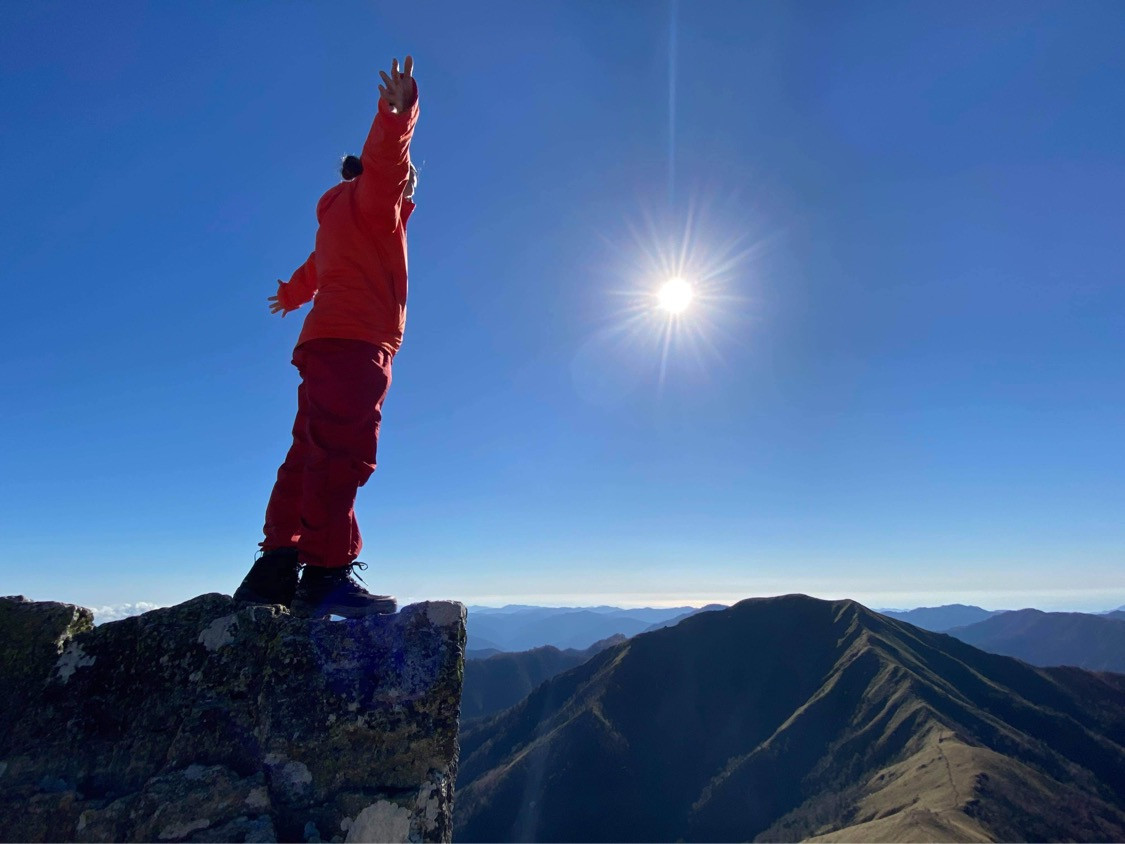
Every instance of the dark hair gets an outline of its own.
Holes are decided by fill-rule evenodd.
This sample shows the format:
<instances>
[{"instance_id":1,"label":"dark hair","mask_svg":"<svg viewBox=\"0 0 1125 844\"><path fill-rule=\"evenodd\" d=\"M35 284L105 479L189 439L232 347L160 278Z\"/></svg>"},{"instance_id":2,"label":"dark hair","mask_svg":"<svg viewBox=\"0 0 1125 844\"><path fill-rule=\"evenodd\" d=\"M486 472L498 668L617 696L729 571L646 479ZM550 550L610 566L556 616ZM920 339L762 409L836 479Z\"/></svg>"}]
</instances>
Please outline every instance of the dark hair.
<instances>
[{"instance_id":1,"label":"dark hair","mask_svg":"<svg viewBox=\"0 0 1125 844\"><path fill-rule=\"evenodd\" d=\"M341 175L344 180L351 180L363 173L363 166L359 158L353 155L346 155L342 160L340 170Z\"/></svg>"}]
</instances>

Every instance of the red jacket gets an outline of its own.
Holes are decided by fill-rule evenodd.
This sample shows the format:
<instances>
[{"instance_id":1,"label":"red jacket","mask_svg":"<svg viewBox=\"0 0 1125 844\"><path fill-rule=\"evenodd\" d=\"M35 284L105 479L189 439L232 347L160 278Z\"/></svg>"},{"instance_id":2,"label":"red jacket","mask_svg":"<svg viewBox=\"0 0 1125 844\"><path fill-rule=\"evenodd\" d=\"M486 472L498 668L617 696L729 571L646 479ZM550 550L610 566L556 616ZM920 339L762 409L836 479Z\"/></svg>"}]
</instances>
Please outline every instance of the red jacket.
<instances>
[{"instance_id":1,"label":"red jacket","mask_svg":"<svg viewBox=\"0 0 1125 844\"><path fill-rule=\"evenodd\" d=\"M401 345L405 323L407 292L407 254L406 223L415 205L402 197L409 170L409 145L419 112L417 99L410 109L395 115L382 99L361 155L363 173L328 190L317 203L318 227L314 251L288 282L279 284L278 301L288 313L315 297L314 305L306 318L297 345L316 338L358 339L378 345L394 355Z\"/></svg>"}]
</instances>

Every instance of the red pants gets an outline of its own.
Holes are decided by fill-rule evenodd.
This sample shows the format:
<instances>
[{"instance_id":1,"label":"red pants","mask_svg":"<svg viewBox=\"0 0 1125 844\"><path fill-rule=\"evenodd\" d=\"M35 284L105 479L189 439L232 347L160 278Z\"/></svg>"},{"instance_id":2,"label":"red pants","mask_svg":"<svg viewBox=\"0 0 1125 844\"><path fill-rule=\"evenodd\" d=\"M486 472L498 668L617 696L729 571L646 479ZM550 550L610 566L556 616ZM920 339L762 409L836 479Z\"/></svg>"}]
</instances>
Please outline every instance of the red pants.
<instances>
[{"instance_id":1,"label":"red pants","mask_svg":"<svg viewBox=\"0 0 1125 844\"><path fill-rule=\"evenodd\" d=\"M391 355L376 345L351 339L313 339L298 346L292 359L303 380L298 389L298 408L293 430L293 443L280 469L266 511L263 550L296 545L301 562L324 567L343 567L356 559L363 545L353 509L357 492L374 471L382 405L391 381Z\"/></svg>"}]
</instances>

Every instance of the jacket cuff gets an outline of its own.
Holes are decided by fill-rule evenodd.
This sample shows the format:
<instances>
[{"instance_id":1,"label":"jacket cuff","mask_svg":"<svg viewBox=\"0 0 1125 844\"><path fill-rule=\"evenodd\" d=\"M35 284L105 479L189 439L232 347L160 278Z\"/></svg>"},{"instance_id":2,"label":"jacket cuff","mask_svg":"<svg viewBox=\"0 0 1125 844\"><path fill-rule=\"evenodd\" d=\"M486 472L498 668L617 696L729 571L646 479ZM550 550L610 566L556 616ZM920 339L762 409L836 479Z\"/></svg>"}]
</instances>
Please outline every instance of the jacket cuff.
<instances>
[{"instance_id":1,"label":"jacket cuff","mask_svg":"<svg viewBox=\"0 0 1125 844\"><path fill-rule=\"evenodd\" d=\"M378 102L378 112L386 119L406 126L416 120L419 112L419 97L416 90L416 94L415 99L412 105L404 111L396 113L392 111L390 105L381 96Z\"/></svg>"}]
</instances>

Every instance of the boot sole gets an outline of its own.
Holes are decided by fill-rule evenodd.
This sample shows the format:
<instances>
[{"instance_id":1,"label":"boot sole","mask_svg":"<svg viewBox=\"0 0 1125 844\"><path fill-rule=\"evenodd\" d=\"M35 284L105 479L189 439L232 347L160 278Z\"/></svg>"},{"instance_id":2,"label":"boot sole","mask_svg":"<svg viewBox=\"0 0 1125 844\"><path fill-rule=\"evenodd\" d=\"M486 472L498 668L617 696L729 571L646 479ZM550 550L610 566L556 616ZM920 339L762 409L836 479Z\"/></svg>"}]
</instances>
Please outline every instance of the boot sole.
<instances>
[{"instance_id":1,"label":"boot sole","mask_svg":"<svg viewBox=\"0 0 1125 844\"><path fill-rule=\"evenodd\" d=\"M374 603L361 607L338 605L327 603L319 605L312 605L304 601L294 600L291 606L291 611L294 615L305 618L323 618L331 615L335 615L351 619L362 618L375 615L384 615L397 613L397 601L385 601Z\"/></svg>"}]
</instances>

